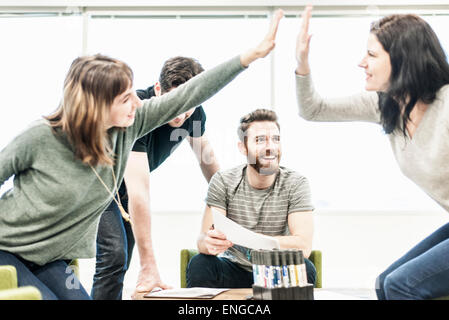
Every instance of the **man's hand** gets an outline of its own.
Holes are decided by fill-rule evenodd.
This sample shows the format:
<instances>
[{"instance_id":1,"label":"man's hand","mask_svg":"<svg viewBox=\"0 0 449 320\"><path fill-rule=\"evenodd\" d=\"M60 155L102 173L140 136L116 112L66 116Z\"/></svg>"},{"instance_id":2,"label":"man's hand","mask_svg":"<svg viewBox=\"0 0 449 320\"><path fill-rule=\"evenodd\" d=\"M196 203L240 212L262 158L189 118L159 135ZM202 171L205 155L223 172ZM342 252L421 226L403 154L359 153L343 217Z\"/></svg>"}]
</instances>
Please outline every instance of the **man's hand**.
<instances>
[{"instance_id":1,"label":"man's hand","mask_svg":"<svg viewBox=\"0 0 449 320\"><path fill-rule=\"evenodd\" d=\"M245 53L241 55L240 59L242 66L247 67L249 66L249 64L259 58L262 58L266 56L273 50L275 46L275 42L276 34L278 29L279 23L283 16L283 11L280 9L275 12L275 13L270 25L269 30L262 42L256 47L251 49Z\"/></svg>"},{"instance_id":2,"label":"man's hand","mask_svg":"<svg viewBox=\"0 0 449 320\"><path fill-rule=\"evenodd\" d=\"M213 229L210 229L206 234L204 238L204 243L207 250L211 255L217 255L227 250L228 248L233 246L233 244L230 240L226 240L226 235L217 230Z\"/></svg>"},{"instance_id":3,"label":"man's hand","mask_svg":"<svg viewBox=\"0 0 449 320\"><path fill-rule=\"evenodd\" d=\"M149 270L141 269L138 278L135 290L131 297L132 299L136 299L139 293L147 292L151 292L154 288L159 288L163 290L168 289L172 289L172 287L166 284L162 281L156 267Z\"/></svg>"}]
</instances>

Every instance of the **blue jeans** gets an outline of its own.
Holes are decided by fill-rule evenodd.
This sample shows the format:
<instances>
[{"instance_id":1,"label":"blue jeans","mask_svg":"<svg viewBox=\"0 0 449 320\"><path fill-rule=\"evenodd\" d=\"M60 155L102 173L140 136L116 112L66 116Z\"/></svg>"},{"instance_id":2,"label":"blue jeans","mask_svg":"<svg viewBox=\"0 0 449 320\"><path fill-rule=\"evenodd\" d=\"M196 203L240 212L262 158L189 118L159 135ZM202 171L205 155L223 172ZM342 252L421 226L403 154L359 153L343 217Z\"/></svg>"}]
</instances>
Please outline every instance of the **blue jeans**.
<instances>
[{"instance_id":1,"label":"blue jeans","mask_svg":"<svg viewBox=\"0 0 449 320\"><path fill-rule=\"evenodd\" d=\"M0 250L0 265L11 265L15 267L17 272L18 287L29 286L33 286L40 290L43 300L89 300L91 299L72 270L68 265L67 261L61 260L54 261L42 266L37 265L31 262L25 260L11 253Z\"/></svg>"},{"instance_id":2,"label":"blue jeans","mask_svg":"<svg viewBox=\"0 0 449 320\"><path fill-rule=\"evenodd\" d=\"M379 300L406 300L431 299L449 295L449 223L437 230L418 244L393 264L376 279L376 293Z\"/></svg>"},{"instance_id":3,"label":"blue jeans","mask_svg":"<svg viewBox=\"0 0 449 320\"><path fill-rule=\"evenodd\" d=\"M187 267L186 276L187 287L199 287L222 288L250 288L253 283L253 273L242 268L228 259L219 257L212 255L198 254L191 259ZM310 260L305 259L308 282L315 285L316 277L316 268Z\"/></svg>"},{"instance_id":4,"label":"blue jeans","mask_svg":"<svg viewBox=\"0 0 449 320\"><path fill-rule=\"evenodd\" d=\"M96 266L91 293L93 300L122 300L123 283L126 271L128 270L131 259L133 247L135 243L130 223L123 220L119 209L115 201L112 201L108 208L104 211L100 219L97 236Z\"/></svg>"}]
</instances>

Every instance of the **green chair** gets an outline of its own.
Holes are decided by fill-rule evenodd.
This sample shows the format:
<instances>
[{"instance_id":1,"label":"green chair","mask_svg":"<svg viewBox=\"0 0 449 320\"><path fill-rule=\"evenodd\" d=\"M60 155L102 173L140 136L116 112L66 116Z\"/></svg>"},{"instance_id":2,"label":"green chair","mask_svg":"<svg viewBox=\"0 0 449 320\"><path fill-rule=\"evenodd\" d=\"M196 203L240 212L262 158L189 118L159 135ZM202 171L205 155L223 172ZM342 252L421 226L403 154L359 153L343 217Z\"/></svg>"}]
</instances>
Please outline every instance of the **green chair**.
<instances>
[{"instance_id":1,"label":"green chair","mask_svg":"<svg viewBox=\"0 0 449 320\"><path fill-rule=\"evenodd\" d=\"M199 253L194 249L182 249L180 253L180 272L181 288L187 288L186 277L186 272L188 264L192 257ZM317 271L316 284L316 288L322 288L322 252L318 250L313 250L310 256L309 255L309 260L313 262L315 266Z\"/></svg>"},{"instance_id":2,"label":"green chair","mask_svg":"<svg viewBox=\"0 0 449 320\"><path fill-rule=\"evenodd\" d=\"M16 270L14 266L6 265L2 265L0 268L0 300L41 300L42 296L40 292L37 288L30 286L18 287L17 276Z\"/></svg>"},{"instance_id":3,"label":"green chair","mask_svg":"<svg viewBox=\"0 0 449 320\"><path fill-rule=\"evenodd\" d=\"M0 300L42 300L42 296L40 292L37 288L32 286L28 286L18 287L17 272L15 267L10 265L0 265ZM76 276L79 278L79 264L78 260L73 260L69 265L72 269Z\"/></svg>"}]
</instances>

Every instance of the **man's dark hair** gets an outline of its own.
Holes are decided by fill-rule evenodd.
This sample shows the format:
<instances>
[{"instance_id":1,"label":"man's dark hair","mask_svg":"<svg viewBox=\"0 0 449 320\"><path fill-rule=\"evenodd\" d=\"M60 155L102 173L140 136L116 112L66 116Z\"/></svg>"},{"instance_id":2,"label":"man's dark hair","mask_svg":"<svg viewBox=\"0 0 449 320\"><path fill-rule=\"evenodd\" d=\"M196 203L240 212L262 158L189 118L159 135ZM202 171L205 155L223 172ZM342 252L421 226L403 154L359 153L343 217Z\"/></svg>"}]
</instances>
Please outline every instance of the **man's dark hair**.
<instances>
[{"instance_id":1,"label":"man's dark hair","mask_svg":"<svg viewBox=\"0 0 449 320\"><path fill-rule=\"evenodd\" d=\"M266 121L275 122L275 123L280 131L280 126L278 122L278 118L275 112L271 110L267 109L258 109L244 116L240 120L240 124L237 131L240 141L246 143L246 139L247 135L246 133L248 129L253 122L260 121Z\"/></svg>"},{"instance_id":2,"label":"man's dark hair","mask_svg":"<svg viewBox=\"0 0 449 320\"><path fill-rule=\"evenodd\" d=\"M186 82L193 77L200 73L204 71L204 70L200 63L195 59L181 56L177 56L169 59L165 62L162 68L160 75L159 80L161 87L162 93L165 93L178 86Z\"/></svg>"}]
</instances>

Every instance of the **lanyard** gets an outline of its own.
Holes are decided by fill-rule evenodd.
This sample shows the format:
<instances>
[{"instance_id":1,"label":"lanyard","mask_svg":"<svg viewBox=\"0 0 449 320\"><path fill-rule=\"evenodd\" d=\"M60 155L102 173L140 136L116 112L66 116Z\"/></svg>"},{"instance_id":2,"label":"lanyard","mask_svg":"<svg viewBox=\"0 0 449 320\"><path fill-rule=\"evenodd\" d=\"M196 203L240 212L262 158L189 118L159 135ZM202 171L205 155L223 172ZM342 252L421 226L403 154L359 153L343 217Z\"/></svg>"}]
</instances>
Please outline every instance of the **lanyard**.
<instances>
[{"instance_id":1,"label":"lanyard","mask_svg":"<svg viewBox=\"0 0 449 320\"><path fill-rule=\"evenodd\" d=\"M115 175L112 166L111 169L114 183L114 187L116 191L117 199L116 198L112 192L107 186L94 168L90 165L91 168L97 177L112 197L118 206L119 209L124 220L131 223L130 217L129 215L125 210L122 205L118 191L117 183Z\"/></svg>"}]
</instances>

